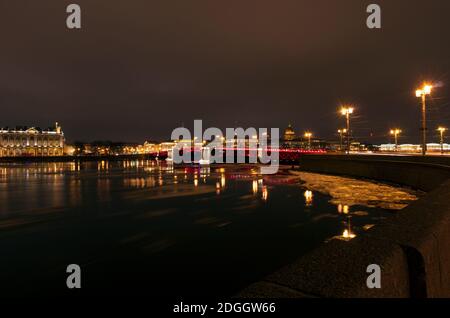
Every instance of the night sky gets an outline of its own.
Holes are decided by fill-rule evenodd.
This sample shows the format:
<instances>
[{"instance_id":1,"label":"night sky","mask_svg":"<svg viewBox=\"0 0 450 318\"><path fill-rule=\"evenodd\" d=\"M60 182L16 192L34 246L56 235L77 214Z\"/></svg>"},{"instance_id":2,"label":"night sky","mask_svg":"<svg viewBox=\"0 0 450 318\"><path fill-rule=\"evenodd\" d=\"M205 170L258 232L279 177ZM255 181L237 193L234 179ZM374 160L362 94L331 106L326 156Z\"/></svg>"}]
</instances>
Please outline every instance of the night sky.
<instances>
[{"instance_id":1,"label":"night sky","mask_svg":"<svg viewBox=\"0 0 450 318\"><path fill-rule=\"evenodd\" d=\"M141 142L147 139L169 139L172 130L183 123L189 127L195 119L203 119L206 126L227 127L285 127L291 122L297 132L312 131L318 137L335 138L335 131L344 125L344 120L338 113L339 103L355 103L354 135L365 142L386 142L388 129L398 127L404 130L402 142L419 142L420 106L413 92L424 79L439 83L429 103L430 138L434 138L436 125L450 126L450 0L370 0L226 0L122 0L0 0L0 126L25 125L47 127L57 121L61 123L69 141L80 140L89 141L101 139ZM382 30L369 30L366 26L366 6L377 2L382 8ZM66 5L76 3L82 7L82 30L66 29Z\"/></svg>"}]
</instances>

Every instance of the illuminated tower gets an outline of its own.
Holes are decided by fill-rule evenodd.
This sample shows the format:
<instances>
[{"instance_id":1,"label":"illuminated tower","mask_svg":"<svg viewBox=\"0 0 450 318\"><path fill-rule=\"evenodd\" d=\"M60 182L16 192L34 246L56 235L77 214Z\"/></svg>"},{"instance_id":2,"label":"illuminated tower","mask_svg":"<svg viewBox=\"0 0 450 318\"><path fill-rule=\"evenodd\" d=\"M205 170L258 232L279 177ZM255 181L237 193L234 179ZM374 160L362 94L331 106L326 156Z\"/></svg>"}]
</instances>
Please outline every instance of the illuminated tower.
<instances>
[{"instance_id":1,"label":"illuminated tower","mask_svg":"<svg viewBox=\"0 0 450 318\"><path fill-rule=\"evenodd\" d=\"M55 130L57 134L61 134L62 130L61 127L57 121L55 124Z\"/></svg>"},{"instance_id":2,"label":"illuminated tower","mask_svg":"<svg viewBox=\"0 0 450 318\"><path fill-rule=\"evenodd\" d=\"M286 129L285 128L284 137L284 141L292 141L296 138L295 133L295 132L292 127L290 123Z\"/></svg>"}]
</instances>

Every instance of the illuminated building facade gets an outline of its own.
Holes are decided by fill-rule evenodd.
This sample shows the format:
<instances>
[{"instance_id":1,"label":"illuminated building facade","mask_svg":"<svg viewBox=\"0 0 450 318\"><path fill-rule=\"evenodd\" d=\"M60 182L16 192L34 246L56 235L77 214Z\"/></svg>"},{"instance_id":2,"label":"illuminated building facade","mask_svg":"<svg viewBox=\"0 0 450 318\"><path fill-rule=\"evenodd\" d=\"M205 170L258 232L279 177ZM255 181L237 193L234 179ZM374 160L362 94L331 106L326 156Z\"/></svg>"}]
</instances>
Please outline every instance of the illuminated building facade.
<instances>
[{"instance_id":1,"label":"illuminated building facade","mask_svg":"<svg viewBox=\"0 0 450 318\"><path fill-rule=\"evenodd\" d=\"M285 129L283 137L280 141L281 148L294 149L305 149L310 150L329 149L329 146L327 142L323 140L317 138L313 138L309 140L305 135L296 135L296 134L291 124L290 123L286 129Z\"/></svg>"},{"instance_id":2,"label":"illuminated building facade","mask_svg":"<svg viewBox=\"0 0 450 318\"><path fill-rule=\"evenodd\" d=\"M383 144L381 145L380 146L380 151L385 152L392 152L415 153L420 153L422 148L422 146L418 144L401 144L396 146L395 144ZM445 152L450 152L450 144L443 143L442 147L441 149L441 145L437 143L428 143L427 146L427 151L431 153L436 152L434 153L438 153L442 150Z\"/></svg>"},{"instance_id":3,"label":"illuminated building facade","mask_svg":"<svg viewBox=\"0 0 450 318\"><path fill-rule=\"evenodd\" d=\"M284 141L294 141L296 138L295 132L292 127L290 123L286 129L285 128L284 135Z\"/></svg>"},{"instance_id":4,"label":"illuminated building facade","mask_svg":"<svg viewBox=\"0 0 450 318\"><path fill-rule=\"evenodd\" d=\"M16 157L51 156L62 156L64 152L65 141L64 134L58 123L56 123L55 127L44 130L33 127L17 127L13 129L7 128L0 128L0 157Z\"/></svg>"},{"instance_id":5,"label":"illuminated building facade","mask_svg":"<svg viewBox=\"0 0 450 318\"><path fill-rule=\"evenodd\" d=\"M293 128L291 124L289 124L287 128L285 130L283 135L283 139L281 141L281 147L283 148L287 148L291 149L295 148L297 149L304 148L306 147L305 142L303 142L301 138L297 137Z\"/></svg>"}]
</instances>

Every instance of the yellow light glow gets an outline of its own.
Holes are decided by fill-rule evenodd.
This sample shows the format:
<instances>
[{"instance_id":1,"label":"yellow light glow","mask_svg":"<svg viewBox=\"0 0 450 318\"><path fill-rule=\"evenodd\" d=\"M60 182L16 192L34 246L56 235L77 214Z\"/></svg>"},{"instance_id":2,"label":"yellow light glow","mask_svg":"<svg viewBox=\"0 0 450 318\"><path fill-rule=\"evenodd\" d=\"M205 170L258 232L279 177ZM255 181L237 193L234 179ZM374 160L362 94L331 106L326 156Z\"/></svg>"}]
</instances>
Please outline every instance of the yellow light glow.
<instances>
[{"instance_id":1,"label":"yellow light glow","mask_svg":"<svg viewBox=\"0 0 450 318\"><path fill-rule=\"evenodd\" d=\"M430 85L425 85L423 91L425 94L431 94L432 88L434 88Z\"/></svg>"},{"instance_id":2,"label":"yellow light glow","mask_svg":"<svg viewBox=\"0 0 450 318\"><path fill-rule=\"evenodd\" d=\"M265 201L267 201L268 197L268 190L266 186L264 186L262 190L262 199Z\"/></svg>"},{"instance_id":3,"label":"yellow light glow","mask_svg":"<svg viewBox=\"0 0 450 318\"><path fill-rule=\"evenodd\" d=\"M304 193L305 200L306 206L308 206L312 205L313 199L313 192L309 190L306 190Z\"/></svg>"},{"instance_id":4,"label":"yellow light glow","mask_svg":"<svg viewBox=\"0 0 450 318\"><path fill-rule=\"evenodd\" d=\"M253 180L252 185L253 194L257 194L258 192L258 182L257 180Z\"/></svg>"},{"instance_id":5,"label":"yellow light glow","mask_svg":"<svg viewBox=\"0 0 450 318\"><path fill-rule=\"evenodd\" d=\"M349 206L347 205L343 205L342 213L344 214L348 214L349 212Z\"/></svg>"},{"instance_id":6,"label":"yellow light glow","mask_svg":"<svg viewBox=\"0 0 450 318\"><path fill-rule=\"evenodd\" d=\"M444 132L448 130L447 128L443 127L439 127L437 130L437 131L442 132Z\"/></svg>"},{"instance_id":7,"label":"yellow light glow","mask_svg":"<svg viewBox=\"0 0 450 318\"><path fill-rule=\"evenodd\" d=\"M353 113L354 112L354 108L352 107L342 107L341 110L341 114L344 115L348 115Z\"/></svg>"},{"instance_id":8,"label":"yellow light glow","mask_svg":"<svg viewBox=\"0 0 450 318\"><path fill-rule=\"evenodd\" d=\"M431 94L433 87L434 86L425 83L421 89L416 90L416 97L422 97L422 96Z\"/></svg>"},{"instance_id":9,"label":"yellow light glow","mask_svg":"<svg viewBox=\"0 0 450 318\"><path fill-rule=\"evenodd\" d=\"M342 237L347 239L351 239L356 237L356 235L351 232L350 231L346 229L347 230L344 230Z\"/></svg>"}]
</instances>

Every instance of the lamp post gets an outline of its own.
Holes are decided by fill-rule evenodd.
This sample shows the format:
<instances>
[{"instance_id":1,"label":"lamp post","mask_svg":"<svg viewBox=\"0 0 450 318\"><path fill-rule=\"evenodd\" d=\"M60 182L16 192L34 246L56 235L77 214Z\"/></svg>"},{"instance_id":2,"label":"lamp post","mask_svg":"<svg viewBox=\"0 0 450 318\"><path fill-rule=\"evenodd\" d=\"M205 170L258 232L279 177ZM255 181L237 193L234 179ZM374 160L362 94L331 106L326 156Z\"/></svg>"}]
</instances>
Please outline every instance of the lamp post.
<instances>
[{"instance_id":1,"label":"lamp post","mask_svg":"<svg viewBox=\"0 0 450 318\"><path fill-rule=\"evenodd\" d=\"M422 88L417 90L416 91L416 97L422 99L422 151L422 155L425 156L427 151L426 146L426 135L427 137L426 130L426 95L430 95L433 87L432 85L424 84Z\"/></svg>"},{"instance_id":2,"label":"lamp post","mask_svg":"<svg viewBox=\"0 0 450 318\"><path fill-rule=\"evenodd\" d=\"M307 131L304 135L306 139L307 137L308 141L308 148L310 151L311 147L311 141L312 133L308 132Z\"/></svg>"},{"instance_id":3,"label":"lamp post","mask_svg":"<svg viewBox=\"0 0 450 318\"><path fill-rule=\"evenodd\" d=\"M399 150L398 149L398 136L402 131L399 129L392 129L390 132L390 134L394 136L395 144L395 151Z\"/></svg>"},{"instance_id":4,"label":"lamp post","mask_svg":"<svg viewBox=\"0 0 450 318\"><path fill-rule=\"evenodd\" d=\"M352 107L342 107L341 111L341 115L346 116L346 123L347 129L346 127L347 133L347 154L351 153L350 152L350 115L353 114L354 110Z\"/></svg>"},{"instance_id":5,"label":"lamp post","mask_svg":"<svg viewBox=\"0 0 450 318\"><path fill-rule=\"evenodd\" d=\"M345 129L339 129L338 132L340 135L340 149L339 149L342 153L343 149L343 136L347 131L347 129L343 128Z\"/></svg>"},{"instance_id":6,"label":"lamp post","mask_svg":"<svg viewBox=\"0 0 450 318\"><path fill-rule=\"evenodd\" d=\"M442 156L444 153L444 132L448 130L449 129L442 127L440 127L436 130L440 132L440 138L441 152Z\"/></svg>"}]
</instances>

